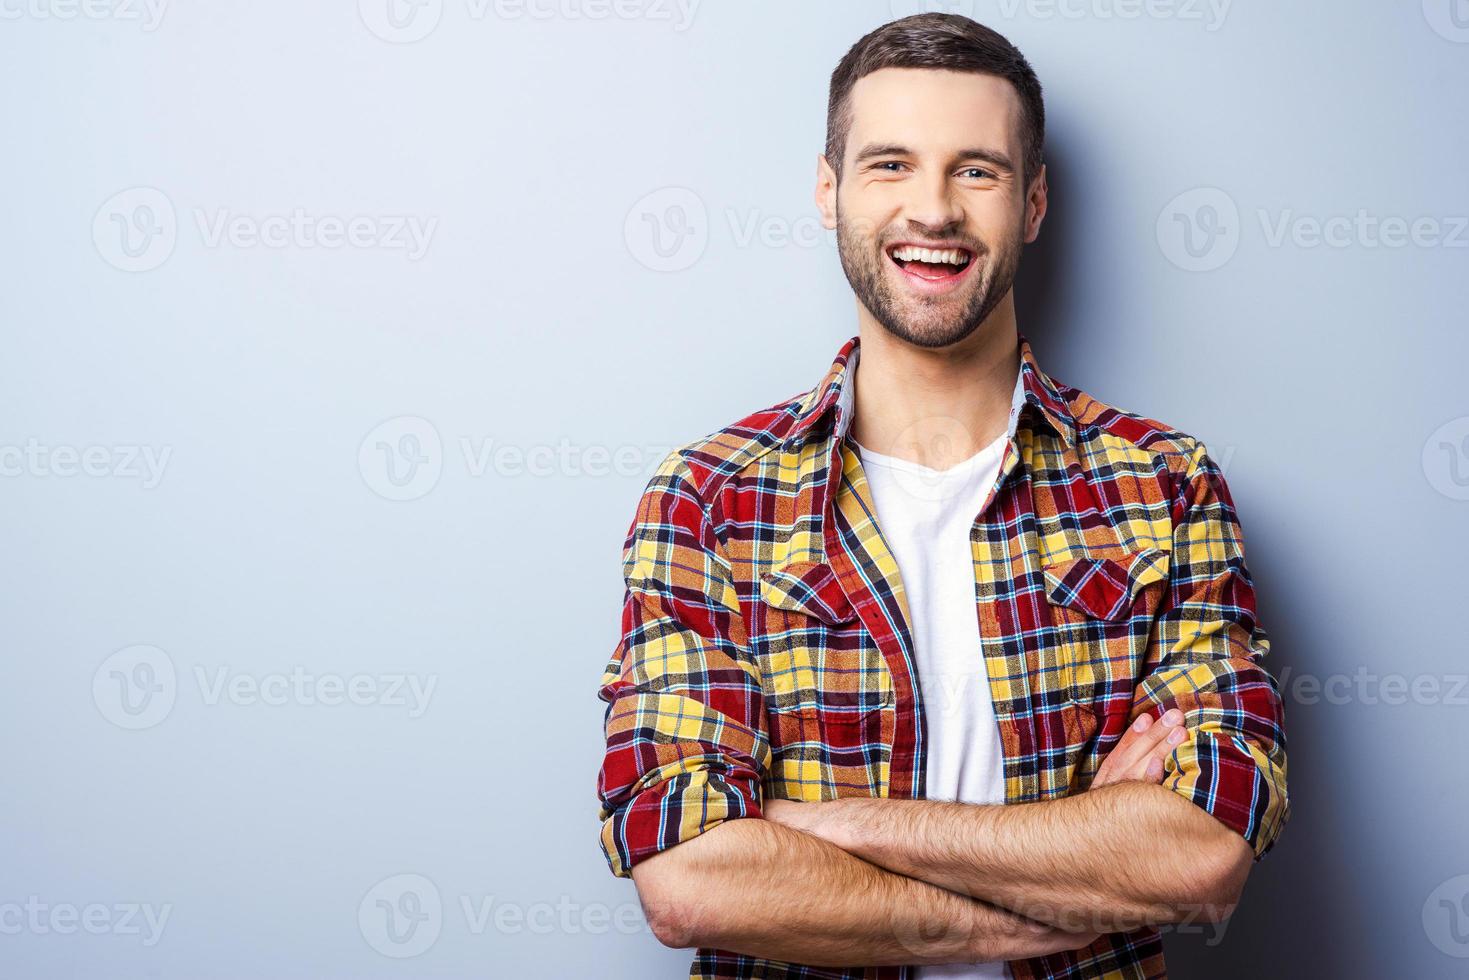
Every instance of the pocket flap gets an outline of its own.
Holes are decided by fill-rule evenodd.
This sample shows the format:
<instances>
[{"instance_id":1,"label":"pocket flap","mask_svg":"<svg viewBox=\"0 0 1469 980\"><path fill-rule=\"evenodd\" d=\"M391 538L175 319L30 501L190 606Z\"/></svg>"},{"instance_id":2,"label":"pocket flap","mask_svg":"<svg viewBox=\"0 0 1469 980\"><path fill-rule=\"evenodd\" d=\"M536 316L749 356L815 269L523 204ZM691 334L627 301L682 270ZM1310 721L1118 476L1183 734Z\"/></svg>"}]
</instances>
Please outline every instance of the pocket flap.
<instances>
[{"instance_id":1,"label":"pocket flap","mask_svg":"<svg viewBox=\"0 0 1469 980\"><path fill-rule=\"evenodd\" d=\"M791 562L762 574L760 588L762 600L770 606L784 610L804 613L831 625L842 623L856 618L856 612L842 588L831 565L819 562Z\"/></svg>"},{"instance_id":2,"label":"pocket flap","mask_svg":"<svg viewBox=\"0 0 1469 980\"><path fill-rule=\"evenodd\" d=\"M1165 549L1145 548L1113 557L1075 555L1043 565L1048 602L1081 610L1092 617L1112 621L1125 620L1139 591L1147 585L1167 578L1171 554Z\"/></svg>"}]
</instances>

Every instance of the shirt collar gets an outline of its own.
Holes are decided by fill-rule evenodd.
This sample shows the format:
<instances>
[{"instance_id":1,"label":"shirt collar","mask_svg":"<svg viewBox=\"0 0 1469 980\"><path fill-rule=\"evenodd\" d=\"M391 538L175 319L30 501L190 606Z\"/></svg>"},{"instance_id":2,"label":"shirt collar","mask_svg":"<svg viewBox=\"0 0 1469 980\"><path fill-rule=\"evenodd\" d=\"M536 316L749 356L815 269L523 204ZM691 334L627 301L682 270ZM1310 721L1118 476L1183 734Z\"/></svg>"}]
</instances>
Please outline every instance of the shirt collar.
<instances>
[{"instance_id":1,"label":"shirt collar","mask_svg":"<svg viewBox=\"0 0 1469 980\"><path fill-rule=\"evenodd\" d=\"M843 344L821 382L798 402L796 422L783 441L790 446L823 429L817 424L830 415L835 419L834 437L838 440L844 438L852 418L855 387L849 382L859 360L860 336L854 336ZM1018 334L1021 362L1017 391L1019 410L1014 422L1016 428L1031 424L1050 431L1060 438L1068 448L1074 444L1075 423L1064 400L1057 391L1055 382L1041 370L1028 339L1022 334Z\"/></svg>"}]
</instances>

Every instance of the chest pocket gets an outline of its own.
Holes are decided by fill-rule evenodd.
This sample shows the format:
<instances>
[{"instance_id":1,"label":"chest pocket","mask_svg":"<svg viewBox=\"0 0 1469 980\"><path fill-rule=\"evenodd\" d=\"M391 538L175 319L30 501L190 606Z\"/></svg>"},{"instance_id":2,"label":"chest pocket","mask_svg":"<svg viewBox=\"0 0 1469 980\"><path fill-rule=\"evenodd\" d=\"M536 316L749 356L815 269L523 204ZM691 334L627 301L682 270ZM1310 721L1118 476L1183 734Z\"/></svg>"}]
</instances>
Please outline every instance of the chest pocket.
<instances>
[{"instance_id":1,"label":"chest pocket","mask_svg":"<svg viewBox=\"0 0 1469 980\"><path fill-rule=\"evenodd\" d=\"M1121 621L1130 617L1133 604L1145 586L1167 579L1171 556L1169 550L1146 548L1114 556L1082 555L1069 557L1046 564L1043 568L1048 600L1053 604L1073 608L1094 618L1111 621Z\"/></svg>"},{"instance_id":2,"label":"chest pocket","mask_svg":"<svg viewBox=\"0 0 1469 980\"><path fill-rule=\"evenodd\" d=\"M1043 564L1044 586L1054 632L1051 642L1055 679L1063 685L1069 702L1101 712L1105 705L1122 699L1128 704L1143 668L1153 619L1167 583L1171 554L1165 549L1145 548L1134 551L1074 554Z\"/></svg>"},{"instance_id":3,"label":"chest pocket","mask_svg":"<svg viewBox=\"0 0 1469 980\"><path fill-rule=\"evenodd\" d=\"M891 745L894 720L892 685L886 664L829 564L808 561L789 563L764 573L760 581L761 608L758 628L751 632L754 650L763 673L773 759L767 790L777 798L820 800L842 795L878 795Z\"/></svg>"},{"instance_id":4,"label":"chest pocket","mask_svg":"<svg viewBox=\"0 0 1469 980\"><path fill-rule=\"evenodd\" d=\"M762 574L760 590L762 601L775 609L803 613L831 626L839 626L857 619L857 613L847 597L830 565L823 563L805 561L790 563Z\"/></svg>"}]
</instances>

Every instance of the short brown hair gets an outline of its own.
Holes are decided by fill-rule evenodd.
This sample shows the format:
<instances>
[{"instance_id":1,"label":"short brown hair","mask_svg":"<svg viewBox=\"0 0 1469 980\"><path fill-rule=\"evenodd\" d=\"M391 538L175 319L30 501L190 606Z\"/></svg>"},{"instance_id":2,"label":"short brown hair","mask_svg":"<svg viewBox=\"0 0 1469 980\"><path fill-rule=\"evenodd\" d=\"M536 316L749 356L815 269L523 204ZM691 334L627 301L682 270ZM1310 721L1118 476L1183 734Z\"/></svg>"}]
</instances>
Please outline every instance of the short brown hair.
<instances>
[{"instance_id":1,"label":"short brown hair","mask_svg":"<svg viewBox=\"0 0 1469 980\"><path fill-rule=\"evenodd\" d=\"M858 79L884 68L927 68L995 75L1010 82L1017 91L1021 103L1022 187L1040 171L1044 138L1044 110L1041 85L1023 54L999 33L962 15L925 12L887 23L861 38L845 55L831 75L825 155L840 180L844 152L852 120L849 94Z\"/></svg>"}]
</instances>

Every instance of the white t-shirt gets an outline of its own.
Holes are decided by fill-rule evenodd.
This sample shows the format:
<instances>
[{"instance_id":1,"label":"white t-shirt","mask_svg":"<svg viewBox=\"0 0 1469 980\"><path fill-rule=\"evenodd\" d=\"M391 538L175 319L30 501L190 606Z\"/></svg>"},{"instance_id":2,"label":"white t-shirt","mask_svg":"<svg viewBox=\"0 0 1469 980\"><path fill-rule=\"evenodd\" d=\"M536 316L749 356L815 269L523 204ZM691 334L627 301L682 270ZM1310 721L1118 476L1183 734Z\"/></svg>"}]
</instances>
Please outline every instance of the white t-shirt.
<instances>
[{"instance_id":1,"label":"white t-shirt","mask_svg":"<svg viewBox=\"0 0 1469 980\"><path fill-rule=\"evenodd\" d=\"M985 804L1005 802L1000 739L979 638L975 574L969 533L995 480L1024 397L1021 377L1017 375L1007 431L974 456L948 469L936 470L912 462L880 454L856 444L877 513L877 523L896 560L912 618L911 629L927 728L926 779L927 798ZM1009 975L1005 962L919 967L919 978L1004 978Z\"/></svg>"}]
</instances>

